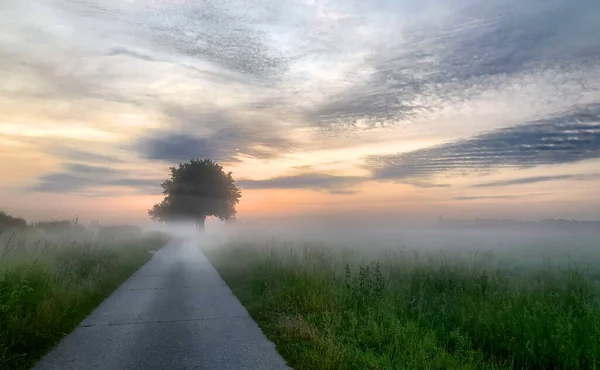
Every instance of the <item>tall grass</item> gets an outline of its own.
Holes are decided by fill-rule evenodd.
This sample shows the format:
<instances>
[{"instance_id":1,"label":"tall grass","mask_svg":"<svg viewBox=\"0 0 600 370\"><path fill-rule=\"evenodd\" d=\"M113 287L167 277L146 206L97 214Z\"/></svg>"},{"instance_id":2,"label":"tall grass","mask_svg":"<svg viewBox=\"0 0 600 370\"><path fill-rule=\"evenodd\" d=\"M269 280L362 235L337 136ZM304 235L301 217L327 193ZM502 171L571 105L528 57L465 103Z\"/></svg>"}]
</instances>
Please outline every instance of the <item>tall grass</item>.
<instances>
[{"instance_id":1,"label":"tall grass","mask_svg":"<svg viewBox=\"0 0 600 370\"><path fill-rule=\"evenodd\" d=\"M357 252L310 247L234 245L205 251L207 255L237 296L290 364L296 369L600 369L600 287L591 270L571 265L540 265L523 269L495 263L491 255L477 254L464 258L438 252L428 254L403 250L390 251L369 259Z\"/></svg>"},{"instance_id":2,"label":"tall grass","mask_svg":"<svg viewBox=\"0 0 600 370\"><path fill-rule=\"evenodd\" d=\"M151 257L150 251L160 248L166 241L164 236L157 234L147 234L141 237L100 239L83 230L51 234L32 229L27 232L5 232L0 235L0 369L28 369L59 341L64 336L70 332L107 296L122 282Z\"/></svg>"}]
</instances>

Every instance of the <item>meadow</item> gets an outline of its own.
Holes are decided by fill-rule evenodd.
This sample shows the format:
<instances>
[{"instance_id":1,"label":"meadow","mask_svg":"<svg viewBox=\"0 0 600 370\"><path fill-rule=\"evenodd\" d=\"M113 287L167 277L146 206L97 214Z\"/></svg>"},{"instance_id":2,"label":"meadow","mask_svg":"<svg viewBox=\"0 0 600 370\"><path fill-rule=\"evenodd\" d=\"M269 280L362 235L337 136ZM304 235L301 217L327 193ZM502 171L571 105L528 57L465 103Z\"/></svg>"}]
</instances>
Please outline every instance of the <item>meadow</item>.
<instances>
[{"instance_id":1,"label":"meadow","mask_svg":"<svg viewBox=\"0 0 600 370\"><path fill-rule=\"evenodd\" d=\"M579 246L573 246L573 237L549 235L543 239L518 236L510 240L477 237L481 245L490 246L490 240L502 240L488 249L479 249L474 241L470 249L442 247L458 240L445 236L436 242L437 248L390 247L356 243L346 246L270 240L253 242L244 237L231 240L224 246L207 247L205 253L235 294L294 369L600 369L600 247L597 238L580 237ZM564 239L572 243L561 245Z\"/></svg>"},{"instance_id":2,"label":"meadow","mask_svg":"<svg viewBox=\"0 0 600 370\"><path fill-rule=\"evenodd\" d=\"M0 231L0 369L28 369L70 332L105 298L135 271L151 258L152 252L162 247L167 241L166 235L136 231L127 227L100 228L100 232L94 232L74 222L62 221L27 225L27 227L9 228Z\"/></svg>"}]
</instances>

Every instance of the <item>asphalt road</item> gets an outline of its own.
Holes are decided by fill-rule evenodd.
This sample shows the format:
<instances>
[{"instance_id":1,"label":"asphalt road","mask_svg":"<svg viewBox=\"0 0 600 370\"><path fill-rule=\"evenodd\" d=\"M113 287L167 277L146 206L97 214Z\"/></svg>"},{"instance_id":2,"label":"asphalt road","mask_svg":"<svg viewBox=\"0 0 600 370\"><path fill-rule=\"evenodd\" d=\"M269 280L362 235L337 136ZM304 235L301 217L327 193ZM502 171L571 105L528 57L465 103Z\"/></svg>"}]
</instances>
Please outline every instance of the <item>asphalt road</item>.
<instances>
[{"instance_id":1,"label":"asphalt road","mask_svg":"<svg viewBox=\"0 0 600 370\"><path fill-rule=\"evenodd\" d=\"M154 253L153 258L124 283L82 322L76 330L66 337L33 368L38 370L101 369L113 370L124 369L204 369L208 370L217 369L290 369L276 351L273 343L268 340L199 249L183 242L175 242Z\"/></svg>"}]
</instances>

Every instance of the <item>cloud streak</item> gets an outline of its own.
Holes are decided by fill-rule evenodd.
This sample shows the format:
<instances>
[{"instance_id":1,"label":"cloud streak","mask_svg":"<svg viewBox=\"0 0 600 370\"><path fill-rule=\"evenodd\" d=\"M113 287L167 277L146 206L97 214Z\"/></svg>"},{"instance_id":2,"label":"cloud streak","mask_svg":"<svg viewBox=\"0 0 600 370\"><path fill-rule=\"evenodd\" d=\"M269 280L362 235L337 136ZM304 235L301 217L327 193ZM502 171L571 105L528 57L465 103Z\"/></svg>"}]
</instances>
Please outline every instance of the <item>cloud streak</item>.
<instances>
[{"instance_id":1,"label":"cloud streak","mask_svg":"<svg viewBox=\"0 0 600 370\"><path fill-rule=\"evenodd\" d=\"M570 174L566 175L542 176L528 177L508 180L500 181L496 181L483 183L472 186L476 188L499 187L515 185L531 184L545 182L563 180L588 181L596 180L600 179L600 174Z\"/></svg>"},{"instance_id":2,"label":"cloud streak","mask_svg":"<svg viewBox=\"0 0 600 370\"><path fill-rule=\"evenodd\" d=\"M591 159L600 158L600 104L581 108L569 113L516 126L497 130L470 138L437 146L394 155L372 156L367 159L367 165L378 179L421 179L444 173L467 173L505 168L525 168L545 165L566 164Z\"/></svg>"},{"instance_id":3,"label":"cloud streak","mask_svg":"<svg viewBox=\"0 0 600 370\"><path fill-rule=\"evenodd\" d=\"M72 163L65 166L65 171L50 173L41 176L38 183L30 189L36 192L82 194L95 194L94 189L110 187L118 187L131 188L146 194L160 194L161 191L160 186L163 180L153 179L148 179L133 177L125 171L99 166L92 166ZM112 193L111 196L118 196L119 194Z\"/></svg>"},{"instance_id":4,"label":"cloud streak","mask_svg":"<svg viewBox=\"0 0 600 370\"><path fill-rule=\"evenodd\" d=\"M515 199L528 198L534 196L552 195L550 193L532 193L534 194L512 195L502 195L468 196L462 196L451 198L454 200L462 201L477 200L494 200L511 199Z\"/></svg>"},{"instance_id":5,"label":"cloud streak","mask_svg":"<svg viewBox=\"0 0 600 370\"><path fill-rule=\"evenodd\" d=\"M333 194L350 194L354 192L350 188L366 180L364 177L344 176L338 176L316 173L309 173L305 174L277 177L264 180L252 180L244 179L237 181L238 185L242 188L247 189L302 189L325 190Z\"/></svg>"}]
</instances>

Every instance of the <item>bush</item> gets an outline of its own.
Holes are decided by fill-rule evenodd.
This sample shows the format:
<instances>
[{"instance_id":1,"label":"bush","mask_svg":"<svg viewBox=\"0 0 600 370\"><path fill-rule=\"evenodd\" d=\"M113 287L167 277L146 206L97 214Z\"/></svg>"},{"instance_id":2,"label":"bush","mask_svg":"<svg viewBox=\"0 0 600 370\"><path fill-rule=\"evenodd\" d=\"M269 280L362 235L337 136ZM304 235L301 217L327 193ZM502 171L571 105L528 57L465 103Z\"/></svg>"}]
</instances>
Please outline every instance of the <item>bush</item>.
<instances>
[{"instance_id":1,"label":"bush","mask_svg":"<svg viewBox=\"0 0 600 370\"><path fill-rule=\"evenodd\" d=\"M18 217L14 217L5 212L0 211L0 231L2 230L23 229L27 228L27 224L26 220Z\"/></svg>"}]
</instances>

